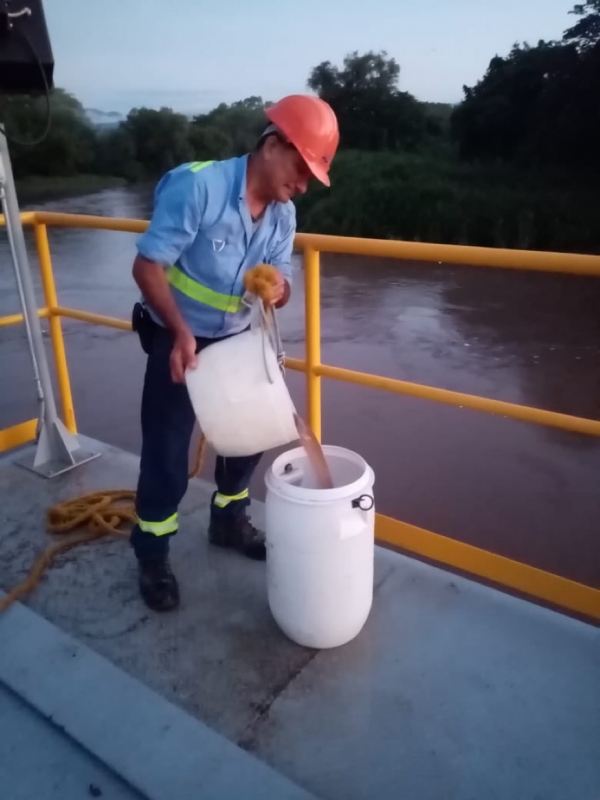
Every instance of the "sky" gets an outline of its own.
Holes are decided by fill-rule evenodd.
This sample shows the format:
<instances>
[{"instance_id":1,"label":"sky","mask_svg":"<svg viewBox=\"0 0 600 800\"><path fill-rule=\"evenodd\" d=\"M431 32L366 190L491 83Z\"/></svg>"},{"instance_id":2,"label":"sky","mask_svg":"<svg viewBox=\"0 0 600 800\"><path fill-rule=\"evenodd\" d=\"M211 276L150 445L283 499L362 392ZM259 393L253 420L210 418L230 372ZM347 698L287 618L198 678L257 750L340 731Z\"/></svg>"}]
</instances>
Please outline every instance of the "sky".
<instances>
[{"instance_id":1,"label":"sky","mask_svg":"<svg viewBox=\"0 0 600 800\"><path fill-rule=\"evenodd\" d=\"M55 62L55 84L71 92L88 108L127 113L133 106L168 107L187 114L206 112L221 102L231 102L255 94L269 101L290 93L307 92L306 82L313 67L325 60L340 66L347 53L385 50L401 66L399 87L425 101L456 103L462 99L462 85L473 85L484 73L492 56L506 54L515 42L558 39L577 19L569 14L576 0L367 0L143 0L43 0Z\"/></svg>"}]
</instances>

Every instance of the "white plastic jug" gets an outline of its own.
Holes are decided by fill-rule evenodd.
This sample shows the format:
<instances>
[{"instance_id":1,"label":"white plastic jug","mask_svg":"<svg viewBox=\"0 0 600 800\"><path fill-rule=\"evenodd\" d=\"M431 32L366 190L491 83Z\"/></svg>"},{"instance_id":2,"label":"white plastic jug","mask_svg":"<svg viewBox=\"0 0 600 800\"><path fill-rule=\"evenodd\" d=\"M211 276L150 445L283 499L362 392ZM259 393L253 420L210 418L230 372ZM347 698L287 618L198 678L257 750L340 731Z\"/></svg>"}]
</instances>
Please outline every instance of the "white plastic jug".
<instances>
[{"instance_id":1,"label":"white plastic jug","mask_svg":"<svg viewBox=\"0 0 600 800\"><path fill-rule=\"evenodd\" d=\"M267 332L260 316L259 304L255 303L250 330L210 345L199 353L197 369L186 371L186 382L192 405L202 431L211 447L220 455L227 457L252 455L298 440L298 435L294 418L295 408L280 370L275 340Z\"/></svg>"},{"instance_id":2,"label":"white plastic jug","mask_svg":"<svg viewBox=\"0 0 600 800\"><path fill-rule=\"evenodd\" d=\"M279 455L266 474L266 502L267 588L270 611L282 631L293 641L304 646L319 649L338 647L358 636L369 615L373 597L374 545L374 472L359 455L340 447L324 446L323 451L331 472L335 489L319 490L303 447Z\"/></svg>"}]
</instances>

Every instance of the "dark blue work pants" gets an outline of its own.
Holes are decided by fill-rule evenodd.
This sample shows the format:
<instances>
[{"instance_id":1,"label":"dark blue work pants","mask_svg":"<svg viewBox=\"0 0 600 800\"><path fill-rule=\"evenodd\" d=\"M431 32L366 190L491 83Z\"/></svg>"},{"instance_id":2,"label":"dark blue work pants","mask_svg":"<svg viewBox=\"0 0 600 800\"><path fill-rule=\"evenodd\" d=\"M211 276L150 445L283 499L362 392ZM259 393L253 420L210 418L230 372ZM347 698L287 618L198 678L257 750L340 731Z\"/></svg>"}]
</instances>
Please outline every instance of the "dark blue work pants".
<instances>
[{"instance_id":1,"label":"dark blue work pants","mask_svg":"<svg viewBox=\"0 0 600 800\"><path fill-rule=\"evenodd\" d=\"M136 503L138 522L133 528L130 541L139 560L166 557L169 547L169 539L178 531L177 511L188 485L190 443L195 421L195 416L186 385L174 383L171 378L169 361L173 340L170 332L149 321L146 325L144 345L148 355L142 398L141 419L143 440ZM211 516L231 517L238 514L245 514L249 499L222 501L246 492L252 475L261 458L261 453L253 456L232 458L217 457L214 478L217 489L211 501ZM216 340L197 339L197 353ZM215 504L215 497L219 497L221 507Z\"/></svg>"}]
</instances>

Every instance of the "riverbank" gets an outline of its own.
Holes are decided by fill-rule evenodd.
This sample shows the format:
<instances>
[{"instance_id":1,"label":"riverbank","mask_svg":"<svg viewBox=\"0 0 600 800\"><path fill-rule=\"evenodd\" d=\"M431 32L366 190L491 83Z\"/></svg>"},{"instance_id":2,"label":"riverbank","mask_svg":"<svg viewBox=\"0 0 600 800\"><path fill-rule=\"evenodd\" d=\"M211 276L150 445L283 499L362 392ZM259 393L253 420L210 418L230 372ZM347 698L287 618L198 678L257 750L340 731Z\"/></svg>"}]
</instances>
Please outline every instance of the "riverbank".
<instances>
[{"instance_id":1,"label":"riverbank","mask_svg":"<svg viewBox=\"0 0 600 800\"><path fill-rule=\"evenodd\" d=\"M503 167L460 163L452 151L442 148L431 152L407 153L341 151L332 168L332 190L313 184L307 194L296 199L298 230L322 234L547 251L600 253L596 221L600 213L600 204L594 188L561 172L545 173ZM112 175L81 174L72 176L32 176L16 181L21 206L130 186L143 190L153 189L159 177L132 182Z\"/></svg>"},{"instance_id":2,"label":"riverbank","mask_svg":"<svg viewBox=\"0 0 600 800\"><path fill-rule=\"evenodd\" d=\"M126 179L118 177L88 174L70 176L30 176L16 181L17 192L21 205L55 199L91 194L102 190L125 187L127 183Z\"/></svg>"}]
</instances>

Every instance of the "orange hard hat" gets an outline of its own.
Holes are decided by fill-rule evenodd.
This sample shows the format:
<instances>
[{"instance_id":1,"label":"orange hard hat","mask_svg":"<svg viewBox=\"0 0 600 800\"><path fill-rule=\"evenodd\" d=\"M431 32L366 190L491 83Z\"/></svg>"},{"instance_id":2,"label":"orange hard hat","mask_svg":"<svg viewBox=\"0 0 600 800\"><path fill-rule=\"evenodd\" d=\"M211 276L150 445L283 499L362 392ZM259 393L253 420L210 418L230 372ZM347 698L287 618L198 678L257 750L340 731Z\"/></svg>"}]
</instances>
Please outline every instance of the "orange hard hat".
<instances>
[{"instance_id":1,"label":"orange hard hat","mask_svg":"<svg viewBox=\"0 0 600 800\"><path fill-rule=\"evenodd\" d=\"M315 177L327 186L331 186L328 173L339 143L339 131L336 115L329 104L317 97L309 95L289 95L265 110L267 118L296 148Z\"/></svg>"}]
</instances>

